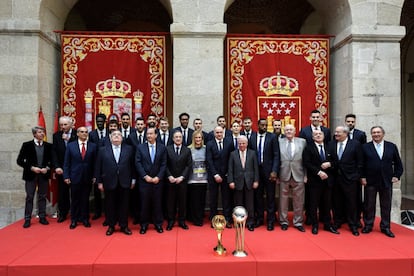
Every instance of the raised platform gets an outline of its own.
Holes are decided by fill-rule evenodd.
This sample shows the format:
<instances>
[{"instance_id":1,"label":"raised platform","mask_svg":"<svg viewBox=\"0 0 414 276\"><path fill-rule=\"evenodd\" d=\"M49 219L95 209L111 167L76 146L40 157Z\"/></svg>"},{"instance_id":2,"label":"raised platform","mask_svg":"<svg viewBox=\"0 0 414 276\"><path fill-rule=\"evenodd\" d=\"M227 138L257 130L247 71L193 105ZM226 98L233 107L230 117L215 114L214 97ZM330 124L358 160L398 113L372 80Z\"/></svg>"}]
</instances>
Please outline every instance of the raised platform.
<instances>
[{"instance_id":1,"label":"raised platform","mask_svg":"<svg viewBox=\"0 0 414 276\"><path fill-rule=\"evenodd\" d=\"M69 221L59 225L55 220L50 219L51 224L47 226L40 225L34 218L31 228L23 229L21 221L0 230L0 275L55 275L62 276L114 275L195 276L227 275L248 276L263 275L325 275L348 276L364 275L387 276L391 275L406 276L414 276L414 231L393 223L392 229L396 236L393 240L379 232L378 221L372 233L355 237L345 228L340 229L341 235L335 235L322 230L318 235L312 235L309 226L304 234L291 227L285 232L278 227L272 232L266 231L265 227L258 228L253 232L246 231L246 250L249 255L245 258L236 258L230 253L234 250L235 238L234 229L226 229L223 234L223 243L229 253L224 257L214 256L212 248L216 245L216 232L207 225L200 227L189 225L190 229L186 231L176 227L170 232L158 234L151 226L146 235L139 235L137 226L132 226L133 235L129 236L116 232L110 237L105 236L106 227L102 227L102 220L92 222L92 228L84 228L81 224L74 230L69 230Z\"/></svg>"}]
</instances>

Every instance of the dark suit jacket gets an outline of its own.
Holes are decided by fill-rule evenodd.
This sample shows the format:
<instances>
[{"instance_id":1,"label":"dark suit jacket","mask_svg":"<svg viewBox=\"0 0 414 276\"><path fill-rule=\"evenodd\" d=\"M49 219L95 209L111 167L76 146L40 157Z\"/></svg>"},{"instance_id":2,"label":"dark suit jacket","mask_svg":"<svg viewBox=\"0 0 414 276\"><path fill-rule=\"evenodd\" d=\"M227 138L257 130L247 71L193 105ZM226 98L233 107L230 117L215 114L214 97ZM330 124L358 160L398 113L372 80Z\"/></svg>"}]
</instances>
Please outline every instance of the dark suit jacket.
<instances>
[{"instance_id":1,"label":"dark suit jacket","mask_svg":"<svg viewBox=\"0 0 414 276\"><path fill-rule=\"evenodd\" d=\"M228 173L228 183L235 182L235 190L243 190L244 186L248 189L252 189L253 182L259 182L259 171L256 153L252 150L247 149L246 154L245 168L242 167L240 156L240 151L236 150L231 153L229 158Z\"/></svg>"},{"instance_id":2,"label":"dark suit jacket","mask_svg":"<svg viewBox=\"0 0 414 276\"><path fill-rule=\"evenodd\" d=\"M361 173L363 166L363 158L361 144L355 140L348 139L344 150L342 156L341 160L338 160L337 149L337 140L331 141L328 145L328 153L327 157L329 162L331 162L332 168L331 166L334 176L342 176L344 180L349 181L357 181L360 179Z\"/></svg>"},{"instance_id":3,"label":"dark suit jacket","mask_svg":"<svg viewBox=\"0 0 414 276\"><path fill-rule=\"evenodd\" d=\"M271 172L279 173L280 163L280 155L279 144L278 140L274 134L269 132L266 132L263 145L264 145L263 152L263 159L262 168L267 176L269 176ZM257 153L258 149L257 145L260 133L255 133L251 138L249 142L249 148L253 150Z\"/></svg>"},{"instance_id":4,"label":"dark suit jacket","mask_svg":"<svg viewBox=\"0 0 414 276\"><path fill-rule=\"evenodd\" d=\"M214 175L218 174L222 177L225 177L227 175L229 155L233 146L231 143L231 140L223 139L223 150L219 151L217 143L215 139L208 141L206 148L206 158L208 177L213 180Z\"/></svg>"},{"instance_id":5,"label":"dark suit jacket","mask_svg":"<svg viewBox=\"0 0 414 276\"><path fill-rule=\"evenodd\" d=\"M71 179L71 185L77 185L91 182L94 175L94 168L96 157L97 152L97 148L96 144L87 141L87 148L85 158L82 160L81 154L78 142L77 140L67 144L67 149L66 149L64 165L63 169L64 171L63 175L64 179Z\"/></svg>"},{"instance_id":6,"label":"dark suit jacket","mask_svg":"<svg viewBox=\"0 0 414 276\"><path fill-rule=\"evenodd\" d=\"M329 170L325 170L321 169L321 164L327 160L321 160L320 153L320 148L316 146L315 142L307 144L307 145L304 150L302 155L303 165L305 166L307 174L308 182L309 184L314 185L322 185L322 183L326 183L326 181L321 180L321 179L318 174L320 170L326 172L324 173L329 173ZM327 154L327 149L326 145L324 145L324 148L325 158Z\"/></svg>"},{"instance_id":7,"label":"dark suit jacket","mask_svg":"<svg viewBox=\"0 0 414 276\"><path fill-rule=\"evenodd\" d=\"M365 132L358 129L354 129L353 134L353 140L356 140L362 144L368 143L367 142L367 138Z\"/></svg>"},{"instance_id":8,"label":"dark suit jacket","mask_svg":"<svg viewBox=\"0 0 414 276\"><path fill-rule=\"evenodd\" d=\"M362 172L362 177L367 179L367 185L389 188L392 187L392 177L400 178L403 172L403 165L396 145L388 141L384 141L384 149L382 159L380 159L378 155L373 142L370 142L362 146L364 159L364 168Z\"/></svg>"},{"instance_id":9,"label":"dark suit jacket","mask_svg":"<svg viewBox=\"0 0 414 276\"><path fill-rule=\"evenodd\" d=\"M134 148L134 150L136 150L139 144L137 131L133 129L130 134L127 140L126 139L126 143L133 146ZM143 131L143 138L142 136L143 143L146 143L147 139L146 138L146 131Z\"/></svg>"},{"instance_id":10,"label":"dark suit jacket","mask_svg":"<svg viewBox=\"0 0 414 276\"><path fill-rule=\"evenodd\" d=\"M188 181L189 175L191 171L192 167L192 157L191 150L187 147L181 146L180 154L178 156L175 152L175 145L171 145L167 147L167 162L166 177L172 176L177 177L183 176L186 182Z\"/></svg>"},{"instance_id":11,"label":"dark suit jacket","mask_svg":"<svg viewBox=\"0 0 414 276\"><path fill-rule=\"evenodd\" d=\"M170 129L169 131L168 129L169 136L168 134L167 144L166 146L172 145L173 143L173 139L172 141L174 131ZM161 130L159 128L158 130L157 139L157 143L162 143L162 140L163 136L162 138L163 135Z\"/></svg>"},{"instance_id":12,"label":"dark suit jacket","mask_svg":"<svg viewBox=\"0 0 414 276\"><path fill-rule=\"evenodd\" d=\"M114 190L119 185L124 188L130 188L133 177L135 180L135 167L134 163L135 159L134 151L131 145L123 144L121 146L121 151L118 163L116 162L112 147L112 145L107 146L100 148L98 153L97 160L95 168L95 175L97 183L103 183L104 188L106 191L110 190Z\"/></svg>"},{"instance_id":13,"label":"dark suit jacket","mask_svg":"<svg viewBox=\"0 0 414 276\"><path fill-rule=\"evenodd\" d=\"M160 143L156 143L156 153L154 161L154 165L151 161L150 152L149 153L148 143L138 145L136 150L135 161L135 166L139 176L139 181L144 182L143 178L147 175L151 177L157 177L161 180L164 178L166 170L167 158L166 147Z\"/></svg>"},{"instance_id":14,"label":"dark suit jacket","mask_svg":"<svg viewBox=\"0 0 414 276\"><path fill-rule=\"evenodd\" d=\"M47 168L45 167L52 168L52 144L43 141L43 145L44 151L42 164L39 167L38 163L34 140L23 143L17 158L17 164L23 168L23 180L33 180L37 174L31 171L31 167L34 166L42 168ZM50 169L47 174L38 174L47 179L48 179L50 175Z\"/></svg>"},{"instance_id":15,"label":"dark suit jacket","mask_svg":"<svg viewBox=\"0 0 414 276\"><path fill-rule=\"evenodd\" d=\"M64 132L62 131L57 131L57 132L53 134L53 149L52 156L53 164L54 168L63 168L65 156L65 153L67 145L66 145L64 140L63 140L62 136ZM75 141L77 138L76 130L72 128L71 135L71 136L68 142L69 143Z\"/></svg>"},{"instance_id":16,"label":"dark suit jacket","mask_svg":"<svg viewBox=\"0 0 414 276\"><path fill-rule=\"evenodd\" d=\"M185 146L189 146L192 142L192 136L194 132L194 130L190 128L187 128L187 144L186 142ZM179 131L181 132L181 127L177 127L173 129L172 132L173 133L178 130Z\"/></svg>"},{"instance_id":17,"label":"dark suit jacket","mask_svg":"<svg viewBox=\"0 0 414 276\"><path fill-rule=\"evenodd\" d=\"M251 129L250 135L248 139L248 143L250 144L251 137L257 134L257 132L252 130ZM247 137L246 133L244 130L240 132L240 135L243 135Z\"/></svg>"},{"instance_id":18,"label":"dark suit jacket","mask_svg":"<svg viewBox=\"0 0 414 276\"><path fill-rule=\"evenodd\" d=\"M309 126L304 127L300 130L299 135L299 137L306 139L307 143L313 143L312 132L312 128L309 124ZM331 134L330 129L323 126L320 126L321 129L324 134L324 143L328 143L331 139Z\"/></svg>"},{"instance_id":19,"label":"dark suit jacket","mask_svg":"<svg viewBox=\"0 0 414 276\"><path fill-rule=\"evenodd\" d=\"M208 133L208 137L207 139L208 141L215 140L214 131L215 130L211 131ZM232 131L230 129L226 128L224 132L224 138L228 137L232 135Z\"/></svg>"},{"instance_id":20,"label":"dark suit jacket","mask_svg":"<svg viewBox=\"0 0 414 276\"><path fill-rule=\"evenodd\" d=\"M100 137L98 133L99 130L97 128L89 133L89 138L88 140L93 143L94 143L99 147L97 148L104 146L105 144L104 142L106 138L107 138L109 134L107 130L106 132L106 136L102 139L98 138Z\"/></svg>"}]
</instances>

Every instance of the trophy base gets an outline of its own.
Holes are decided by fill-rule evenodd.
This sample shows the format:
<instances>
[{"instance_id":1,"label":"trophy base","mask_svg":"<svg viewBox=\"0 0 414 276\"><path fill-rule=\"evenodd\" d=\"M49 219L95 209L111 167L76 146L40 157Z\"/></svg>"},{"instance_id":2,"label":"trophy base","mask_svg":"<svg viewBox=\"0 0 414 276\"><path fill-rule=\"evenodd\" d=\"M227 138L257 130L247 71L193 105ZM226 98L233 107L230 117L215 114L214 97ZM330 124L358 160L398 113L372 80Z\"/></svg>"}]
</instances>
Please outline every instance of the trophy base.
<instances>
[{"instance_id":1,"label":"trophy base","mask_svg":"<svg viewBox=\"0 0 414 276\"><path fill-rule=\"evenodd\" d=\"M222 247L215 247L214 249L215 255L220 256L225 256L227 252L226 253L226 248Z\"/></svg>"},{"instance_id":2,"label":"trophy base","mask_svg":"<svg viewBox=\"0 0 414 276\"><path fill-rule=\"evenodd\" d=\"M232 252L233 256L238 257L247 257L248 253L247 255L247 252L243 251L236 251L236 250Z\"/></svg>"}]
</instances>

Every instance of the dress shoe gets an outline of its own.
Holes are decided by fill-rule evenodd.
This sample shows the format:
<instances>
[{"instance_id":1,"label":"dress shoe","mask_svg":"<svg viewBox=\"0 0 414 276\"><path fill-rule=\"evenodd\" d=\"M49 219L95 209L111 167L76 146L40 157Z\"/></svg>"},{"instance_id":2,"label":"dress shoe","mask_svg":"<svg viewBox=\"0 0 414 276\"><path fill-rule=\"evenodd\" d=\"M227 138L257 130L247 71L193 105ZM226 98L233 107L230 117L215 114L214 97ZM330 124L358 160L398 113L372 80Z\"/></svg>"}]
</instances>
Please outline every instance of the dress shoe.
<instances>
[{"instance_id":1,"label":"dress shoe","mask_svg":"<svg viewBox=\"0 0 414 276\"><path fill-rule=\"evenodd\" d=\"M226 224L226 228L230 229L231 227L232 229L232 225L231 222L227 221Z\"/></svg>"},{"instance_id":2,"label":"dress shoe","mask_svg":"<svg viewBox=\"0 0 414 276\"><path fill-rule=\"evenodd\" d=\"M163 229L161 225L155 225L155 228L158 233L163 233Z\"/></svg>"},{"instance_id":3,"label":"dress shoe","mask_svg":"<svg viewBox=\"0 0 414 276\"><path fill-rule=\"evenodd\" d=\"M274 229L274 224L272 223L268 223L267 226L267 230L269 231L273 231Z\"/></svg>"},{"instance_id":4,"label":"dress shoe","mask_svg":"<svg viewBox=\"0 0 414 276\"><path fill-rule=\"evenodd\" d=\"M372 228L370 227L365 226L362 230L361 233L367 234L371 232L372 232Z\"/></svg>"},{"instance_id":5,"label":"dress shoe","mask_svg":"<svg viewBox=\"0 0 414 276\"><path fill-rule=\"evenodd\" d=\"M166 228L167 231L171 231L174 225L174 222L168 222L168 224Z\"/></svg>"},{"instance_id":6,"label":"dress shoe","mask_svg":"<svg viewBox=\"0 0 414 276\"><path fill-rule=\"evenodd\" d=\"M335 226L326 226L325 225L324 230L330 232L334 234L340 234L339 230L338 232Z\"/></svg>"},{"instance_id":7,"label":"dress shoe","mask_svg":"<svg viewBox=\"0 0 414 276\"><path fill-rule=\"evenodd\" d=\"M185 222L181 222L180 224L179 222L179 227L180 227L185 230L188 230L189 228L186 224Z\"/></svg>"},{"instance_id":8,"label":"dress shoe","mask_svg":"<svg viewBox=\"0 0 414 276\"><path fill-rule=\"evenodd\" d=\"M110 227L112 226L108 227L107 232L106 230L106 235L109 236L113 234L115 230L114 227Z\"/></svg>"},{"instance_id":9,"label":"dress shoe","mask_svg":"<svg viewBox=\"0 0 414 276\"><path fill-rule=\"evenodd\" d=\"M250 231L254 231L254 226L252 224L248 224L250 225L247 225L247 229Z\"/></svg>"},{"instance_id":10,"label":"dress shoe","mask_svg":"<svg viewBox=\"0 0 414 276\"><path fill-rule=\"evenodd\" d=\"M257 220L254 226L256 228L262 226L260 225L264 225L264 224L263 220Z\"/></svg>"},{"instance_id":11,"label":"dress shoe","mask_svg":"<svg viewBox=\"0 0 414 276\"><path fill-rule=\"evenodd\" d=\"M147 232L148 226L146 225L141 225L140 234L145 234Z\"/></svg>"},{"instance_id":12,"label":"dress shoe","mask_svg":"<svg viewBox=\"0 0 414 276\"><path fill-rule=\"evenodd\" d=\"M286 224L282 224L281 227L282 230L284 231L288 230L288 225Z\"/></svg>"},{"instance_id":13,"label":"dress shoe","mask_svg":"<svg viewBox=\"0 0 414 276\"><path fill-rule=\"evenodd\" d=\"M203 224L202 222L194 222L193 224L196 226L200 227L204 225Z\"/></svg>"},{"instance_id":14,"label":"dress shoe","mask_svg":"<svg viewBox=\"0 0 414 276\"><path fill-rule=\"evenodd\" d=\"M312 234L317 235L318 233L318 227L317 226L313 226L312 229Z\"/></svg>"},{"instance_id":15,"label":"dress shoe","mask_svg":"<svg viewBox=\"0 0 414 276\"><path fill-rule=\"evenodd\" d=\"M72 221L69 227L71 229L75 229L77 226L77 222L76 221Z\"/></svg>"},{"instance_id":16,"label":"dress shoe","mask_svg":"<svg viewBox=\"0 0 414 276\"><path fill-rule=\"evenodd\" d=\"M90 222L86 220L87 221L83 221L83 223L84 227L88 228L92 227L91 226Z\"/></svg>"},{"instance_id":17,"label":"dress shoe","mask_svg":"<svg viewBox=\"0 0 414 276\"><path fill-rule=\"evenodd\" d=\"M99 214L95 214L92 216L92 220L96 220L100 218L102 216Z\"/></svg>"},{"instance_id":18,"label":"dress shoe","mask_svg":"<svg viewBox=\"0 0 414 276\"><path fill-rule=\"evenodd\" d=\"M132 231L127 227L121 227L120 231L125 234L128 235L132 235Z\"/></svg>"},{"instance_id":19,"label":"dress shoe","mask_svg":"<svg viewBox=\"0 0 414 276\"><path fill-rule=\"evenodd\" d=\"M67 218L63 216L59 216L57 220L58 223L61 223L65 221L66 219Z\"/></svg>"},{"instance_id":20,"label":"dress shoe","mask_svg":"<svg viewBox=\"0 0 414 276\"><path fill-rule=\"evenodd\" d=\"M39 223L43 225L47 225L50 223L46 220L47 219L43 217L39 219Z\"/></svg>"},{"instance_id":21,"label":"dress shoe","mask_svg":"<svg viewBox=\"0 0 414 276\"><path fill-rule=\"evenodd\" d=\"M104 222L101 224L104 226L108 226L108 223L105 219Z\"/></svg>"},{"instance_id":22,"label":"dress shoe","mask_svg":"<svg viewBox=\"0 0 414 276\"><path fill-rule=\"evenodd\" d=\"M352 228L351 231L354 236L359 236L360 235L356 227L354 228Z\"/></svg>"},{"instance_id":23,"label":"dress shoe","mask_svg":"<svg viewBox=\"0 0 414 276\"><path fill-rule=\"evenodd\" d=\"M23 228L29 228L31 226L31 222L30 219L26 219L23 225Z\"/></svg>"},{"instance_id":24,"label":"dress shoe","mask_svg":"<svg viewBox=\"0 0 414 276\"><path fill-rule=\"evenodd\" d=\"M395 236L391 231L389 228L384 228L386 229L381 229L382 234L383 233L387 236L391 238L394 238Z\"/></svg>"},{"instance_id":25,"label":"dress shoe","mask_svg":"<svg viewBox=\"0 0 414 276\"><path fill-rule=\"evenodd\" d=\"M300 226L295 226L296 229L301 232L305 232L305 230L303 226L299 225Z\"/></svg>"}]
</instances>

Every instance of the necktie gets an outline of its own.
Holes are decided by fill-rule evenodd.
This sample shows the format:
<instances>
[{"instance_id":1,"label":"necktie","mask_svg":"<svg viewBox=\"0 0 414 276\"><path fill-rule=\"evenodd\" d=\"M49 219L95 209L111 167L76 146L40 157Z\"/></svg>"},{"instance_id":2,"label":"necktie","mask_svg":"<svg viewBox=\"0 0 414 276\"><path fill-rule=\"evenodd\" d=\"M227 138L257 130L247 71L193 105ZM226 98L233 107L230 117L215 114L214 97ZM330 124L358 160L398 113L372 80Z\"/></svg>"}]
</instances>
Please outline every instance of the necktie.
<instances>
[{"instance_id":1,"label":"necktie","mask_svg":"<svg viewBox=\"0 0 414 276\"><path fill-rule=\"evenodd\" d=\"M165 132L161 135L163 135L162 142L165 146L166 144L166 133Z\"/></svg>"},{"instance_id":2,"label":"necktie","mask_svg":"<svg viewBox=\"0 0 414 276\"><path fill-rule=\"evenodd\" d=\"M85 143L82 143L81 154L82 160L84 160L86 154L86 150Z\"/></svg>"},{"instance_id":3,"label":"necktie","mask_svg":"<svg viewBox=\"0 0 414 276\"><path fill-rule=\"evenodd\" d=\"M187 137L186 132L187 134L187 129L183 129L183 144L186 145L187 145Z\"/></svg>"},{"instance_id":4,"label":"necktie","mask_svg":"<svg viewBox=\"0 0 414 276\"><path fill-rule=\"evenodd\" d=\"M115 146L114 149L114 153L115 159L117 163L119 162L120 152L120 148L119 146Z\"/></svg>"},{"instance_id":5,"label":"necktie","mask_svg":"<svg viewBox=\"0 0 414 276\"><path fill-rule=\"evenodd\" d=\"M179 147L176 147L176 154L179 155Z\"/></svg>"},{"instance_id":6,"label":"necktie","mask_svg":"<svg viewBox=\"0 0 414 276\"><path fill-rule=\"evenodd\" d=\"M260 135L259 137L258 152L258 161L260 165L262 162L262 141L263 135Z\"/></svg>"},{"instance_id":7,"label":"necktie","mask_svg":"<svg viewBox=\"0 0 414 276\"><path fill-rule=\"evenodd\" d=\"M124 138L127 138L127 131L128 130L124 129Z\"/></svg>"},{"instance_id":8,"label":"necktie","mask_svg":"<svg viewBox=\"0 0 414 276\"><path fill-rule=\"evenodd\" d=\"M320 149L320 153L319 151L320 155L320 157L321 161L325 161L325 155L323 147L323 145L319 145Z\"/></svg>"},{"instance_id":9,"label":"necktie","mask_svg":"<svg viewBox=\"0 0 414 276\"><path fill-rule=\"evenodd\" d=\"M103 139L104 137L103 130L101 130L100 133L100 139Z\"/></svg>"},{"instance_id":10,"label":"necktie","mask_svg":"<svg viewBox=\"0 0 414 276\"><path fill-rule=\"evenodd\" d=\"M288 156L291 158L293 158L292 147L292 141L288 141L287 152L288 152Z\"/></svg>"},{"instance_id":11,"label":"necktie","mask_svg":"<svg viewBox=\"0 0 414 276\"><path fill-rule=\"evenodd\" d=\"M155 148L153 144L151 144L150 147L150 152L151 162L154 163L155 157Z\"/></svg>"},{"instance_id":12,"label":"necktie","mask_svg":"<svg viewBox=\"0 0 414 276\"><path fill-rule=\"evenodd\" d=\"M376 150L378 155L381 160L382 158L381 144L376 144Z\"/></svg>"},{"instance_id":13,"label":"necktie","mask_svg":"<svg viewBox=\"0 0 414 276\"><path fill-rule=\"evenodd\" d=\"M245 157L245 151L240 151L240 155L242 167L245 168L245 160L246 162Z\"/></svg>"},{"instance_id":14,"label":"necktie","mask_svg":"<svg viewBox=\"0 0 414 276\"><path fill-rule=\"evenodd\" d=\"M340 161L343 153L343 144L341 141L340 144L338 152L338 158Z\"/></svg>"},{"instance_id":15,"label":"necktie","mask_svg":"<svg viewBox=\"0 0 414 276\"><path fill-rule=\"evenodd\" d=\"M237 149L238 147L237 138L234 138L234 148Z\"/></svg>"},{"instance_id":16,"label":"necktie","mask_svg":"<svg viewBox=\"0 0 414 276\"><path fill-rule=\"evenodd\" d=\"M223 148L222 147L222 141L219 141L219 151L221 152Z\"/></svg>"},{"instance_id":17,"label":"necktie","mask_svg":"<svg viewBox=\"0 0 414 276\"><path fill-rule=\"evenodd\" d=\"M248 140L250 140L250 132L247 132L246 135Z\"/></svg>"},{"instance_id":18,"label":"necktie","mask_svg":"<svg viewBox=\"0 0 414 276\"><path fill-rule=\"evenodd\" d=\"M143 140L142 142L142 134L139 134L139 144L142 144Z\"/></svg>"}]
</instances>

